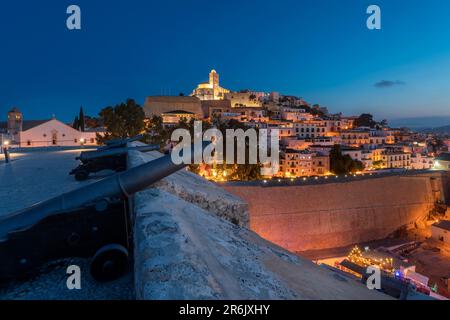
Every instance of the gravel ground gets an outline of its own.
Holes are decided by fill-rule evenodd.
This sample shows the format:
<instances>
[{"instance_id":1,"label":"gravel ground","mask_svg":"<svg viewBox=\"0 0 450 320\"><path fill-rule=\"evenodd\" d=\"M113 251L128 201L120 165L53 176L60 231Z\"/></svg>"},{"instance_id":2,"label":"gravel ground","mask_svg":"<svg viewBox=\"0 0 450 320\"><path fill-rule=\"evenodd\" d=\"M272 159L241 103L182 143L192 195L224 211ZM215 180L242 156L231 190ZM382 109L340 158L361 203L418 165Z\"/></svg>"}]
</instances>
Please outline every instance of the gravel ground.
<instances>
[{"instance_id":1,"label":"gravel ground","mask_svg":"<svg viewBox=\"0 0 450 320\"><path fill-rule=\"evenodd\" d=\"M51 263L46 268L38 277L24 282L16 282L0 287L0 300L130 300L134 299L134 294L133 277L132 272L128 272L125 276L115 281L103 284L97 282L90 276L88 260L82 259L67 259ZM66 283L69 275L66 272L66 268L71 265L76 265L80 267L81 271L81 290L68 290Z\"/></svg>"}]
</instances>

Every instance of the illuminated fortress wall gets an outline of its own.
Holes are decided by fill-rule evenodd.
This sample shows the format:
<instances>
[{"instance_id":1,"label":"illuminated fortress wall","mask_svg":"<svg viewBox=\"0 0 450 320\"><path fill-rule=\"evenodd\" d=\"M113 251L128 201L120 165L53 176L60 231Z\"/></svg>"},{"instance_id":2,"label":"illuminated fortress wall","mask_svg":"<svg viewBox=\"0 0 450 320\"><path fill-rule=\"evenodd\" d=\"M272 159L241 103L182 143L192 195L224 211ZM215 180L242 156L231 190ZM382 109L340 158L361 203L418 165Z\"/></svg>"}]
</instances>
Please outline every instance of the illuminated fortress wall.
<instances>
[{"instance_id":1,"label":"illuminated fortress wall","mask_svg":"<svg viewBox=\"0 0 450 320\"><path fill-rule=\"evenodd\" d=\"M249 205L250 228L263 237L291 251L300 251L338 247L385 238L403 226L413 227L416 221L422 221L434 206L435 201L444 197L443 186L445 182L440 173L409 176L393 176L355 181L351 182L301 186L267 186L225 185L225 189L247 201Z\"/></svg>"}]
</instances>

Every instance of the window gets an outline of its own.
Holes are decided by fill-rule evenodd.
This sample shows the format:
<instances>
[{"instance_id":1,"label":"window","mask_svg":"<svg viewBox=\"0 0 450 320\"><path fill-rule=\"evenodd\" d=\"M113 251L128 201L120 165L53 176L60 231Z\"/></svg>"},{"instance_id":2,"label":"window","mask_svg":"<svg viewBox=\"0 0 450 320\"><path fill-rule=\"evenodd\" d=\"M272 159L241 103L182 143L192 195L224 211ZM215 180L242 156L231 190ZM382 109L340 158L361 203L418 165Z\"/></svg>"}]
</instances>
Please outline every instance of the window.
<instances>
[{"instance_id":1,"label":"window","mask_svg":"<svg viewBox=\"0 0 450 320\"><path fill-rule=\"evenodd\" d=\"M77 143L78 141L78 139L74 139L74 143Z\"/></svg>"}]
</instances>

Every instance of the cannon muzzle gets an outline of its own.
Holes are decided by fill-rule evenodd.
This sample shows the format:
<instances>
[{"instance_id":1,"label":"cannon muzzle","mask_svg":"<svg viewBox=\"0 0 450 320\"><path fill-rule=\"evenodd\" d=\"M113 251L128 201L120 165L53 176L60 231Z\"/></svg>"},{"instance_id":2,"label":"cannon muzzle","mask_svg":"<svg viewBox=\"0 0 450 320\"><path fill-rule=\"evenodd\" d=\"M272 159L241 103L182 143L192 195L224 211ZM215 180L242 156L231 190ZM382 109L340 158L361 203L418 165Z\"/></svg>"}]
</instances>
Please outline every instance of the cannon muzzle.
<instances>
[{"instance_id":1,"label":"cannon muzzle","mask_svg":"<svg viewBox=\"0 0 450 320\"><path fill-rule=\"evenodd\" d=\"M101 150L105 150L109 149L126 147L128 143L130 143L141 139L145 136L142 134L141 135L137 135L137 136L125 139L119 139L107 141L105 142L105 146L98 148L99 152Z\"/></svg>"}]
</instances>

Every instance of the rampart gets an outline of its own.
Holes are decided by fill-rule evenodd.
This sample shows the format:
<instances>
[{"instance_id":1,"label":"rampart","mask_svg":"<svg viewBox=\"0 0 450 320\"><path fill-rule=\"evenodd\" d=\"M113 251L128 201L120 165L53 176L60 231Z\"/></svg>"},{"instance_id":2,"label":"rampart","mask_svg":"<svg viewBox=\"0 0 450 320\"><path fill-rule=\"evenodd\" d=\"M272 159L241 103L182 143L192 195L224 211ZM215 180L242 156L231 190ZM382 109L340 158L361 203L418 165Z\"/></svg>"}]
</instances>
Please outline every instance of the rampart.
<instances>
[{"instance_id":1,"label":"rampart","mask_svg":"<svg viewBox=\"0 0 450 320\"><path fill-rule=\"evenodd\" d=\"M422 174L406 174L382 177L373 177L338 183L327 183L306 185L246 184L227 184L222 187L248 202L250 228L264 238L291 251L301 251L332 248L386 238L400 228L413 228L425 220L438 201L444 201L448 193L448 175L440 172L431 172Z\"/></svg>"}]
</instances>

